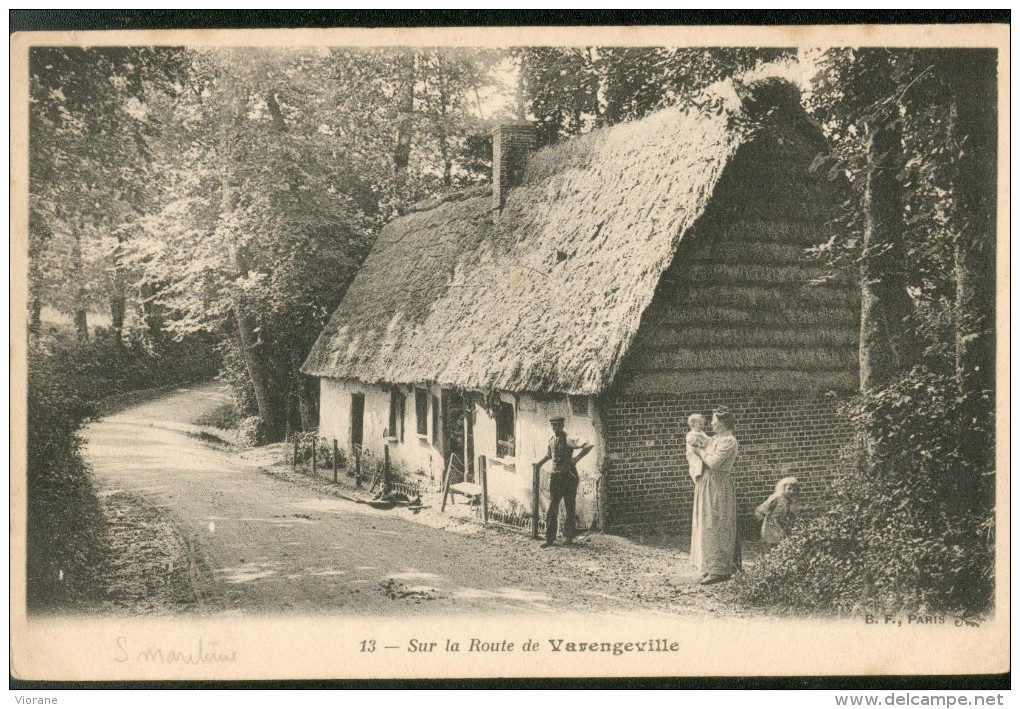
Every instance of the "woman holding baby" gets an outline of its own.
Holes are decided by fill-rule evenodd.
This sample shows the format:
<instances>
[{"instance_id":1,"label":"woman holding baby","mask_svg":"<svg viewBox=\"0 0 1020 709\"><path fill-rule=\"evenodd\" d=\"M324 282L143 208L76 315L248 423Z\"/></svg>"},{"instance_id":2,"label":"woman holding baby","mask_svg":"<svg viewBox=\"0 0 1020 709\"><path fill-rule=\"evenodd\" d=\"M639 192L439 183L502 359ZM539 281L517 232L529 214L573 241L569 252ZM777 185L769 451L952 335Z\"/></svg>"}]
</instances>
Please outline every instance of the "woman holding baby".
<instances>
[{"instance_id":1,"label":"woman holding baby","mask_svg":"<svg viewBox=\"0 0 1020 709\"><path fill-rule=\"evenodd\" d=\"M738 444L734 434L735 423L733 415L725 407L714 410L711 424L714 436L696 435L700 430L699 422L690 421L692 432L687 435L687 450L695 483L691 546L691 563L703 574L699 583L710 584L728 580L741 566L740 548L737 530L737 509L735 489L731 472L738 452Z\"/></svg>"}]
</instances>

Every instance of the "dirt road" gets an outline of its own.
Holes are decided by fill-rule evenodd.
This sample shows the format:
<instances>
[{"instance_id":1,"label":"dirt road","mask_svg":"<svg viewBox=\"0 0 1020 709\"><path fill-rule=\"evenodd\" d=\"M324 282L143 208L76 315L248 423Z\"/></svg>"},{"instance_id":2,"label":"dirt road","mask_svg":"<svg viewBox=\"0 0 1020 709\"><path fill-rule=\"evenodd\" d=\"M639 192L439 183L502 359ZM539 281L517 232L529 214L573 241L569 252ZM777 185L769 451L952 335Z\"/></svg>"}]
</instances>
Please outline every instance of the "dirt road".
<instances>
[{"instance_id":1,"label":"dirt road","mask_svg":"<svg viewBox=\"0 0 1020 709\"><path fill-rule=\"evenodd\" d=\"M230 398L221 385L206 385L179 390L106 418L86 428L87 452L114 528L115 573L109 610L134 613L198 613L405 614L469 612L548 614L566 611L694 613L731 614L725 589L697 587L683 555L676 550L648 547L605 535L590 535L575 547L544 550L522 533L461 523L446 529L414 521L407 510L379 511L334 497L313 485L268 474L257 464L192 423Z\"/></svg>"}]
</instances>

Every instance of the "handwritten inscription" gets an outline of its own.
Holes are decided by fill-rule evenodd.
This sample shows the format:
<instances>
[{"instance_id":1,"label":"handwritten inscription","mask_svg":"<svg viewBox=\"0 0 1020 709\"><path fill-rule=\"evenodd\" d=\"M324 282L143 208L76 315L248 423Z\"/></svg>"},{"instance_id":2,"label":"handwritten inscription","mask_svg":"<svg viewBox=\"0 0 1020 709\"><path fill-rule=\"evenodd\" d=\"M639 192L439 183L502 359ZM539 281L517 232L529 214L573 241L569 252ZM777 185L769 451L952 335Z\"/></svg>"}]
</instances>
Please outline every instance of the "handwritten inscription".
<instances>
[{"instance_id":1,"label":"handwritten inscription","mask_svg":"<svg viewBox=\"0 0 1020 709\"><path fill-rule=\"evenodd\" d=\"M116 641L115 661L122 663L133 662L144 663L192 665L223 663L233 663L237 661L237 651L223 646L218 641L201 638L192 646L158 646L148 645L143 648L131 647L126 636L117 636Z\"/></svg>"}]
</instances>

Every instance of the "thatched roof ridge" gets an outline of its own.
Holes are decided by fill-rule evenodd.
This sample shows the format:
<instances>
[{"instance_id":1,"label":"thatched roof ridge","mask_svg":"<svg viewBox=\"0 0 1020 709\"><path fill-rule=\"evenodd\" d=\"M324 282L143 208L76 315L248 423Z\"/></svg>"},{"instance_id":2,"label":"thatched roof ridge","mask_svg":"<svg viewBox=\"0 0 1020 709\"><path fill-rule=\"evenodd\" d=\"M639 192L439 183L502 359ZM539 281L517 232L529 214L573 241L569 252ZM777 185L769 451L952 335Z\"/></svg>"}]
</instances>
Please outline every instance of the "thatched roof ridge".
<instances>
[{"instance_id":1,"label":"thatched roof ridge","mask_svg":"<svg viewBox=\"0 0 1020 709\"><path fill-rule=\"evenodd\" d=\"M397 383L432 382L473 389L596 394L609 388L681 239L701 215L725 167L750 132L732 119L742 110L733 101L720 113L672 108L539 151L529 159L522 186L512 189L495 224L490 215L491 200L483 195L442 202L430 210L407 215L388 224L302 369L309 375ZM758 277L764 269L779 283L792 281L795 273L780 264L732 267Z\"/></svg>"},{"instance_id":2,"label":"thatched roof ridge","mask_svg":"<svg viewBox=\"0 0 1020 709\"><path fill-rule=\"evenodd\" d=\"M461 201L475 197L490 196L492 192L492 185L480 185L456 191L448 192L436 197L419 201L412 204L405 209L405 214L412 213L430 211L445 203Z\"/></svg>"}]
</instances>

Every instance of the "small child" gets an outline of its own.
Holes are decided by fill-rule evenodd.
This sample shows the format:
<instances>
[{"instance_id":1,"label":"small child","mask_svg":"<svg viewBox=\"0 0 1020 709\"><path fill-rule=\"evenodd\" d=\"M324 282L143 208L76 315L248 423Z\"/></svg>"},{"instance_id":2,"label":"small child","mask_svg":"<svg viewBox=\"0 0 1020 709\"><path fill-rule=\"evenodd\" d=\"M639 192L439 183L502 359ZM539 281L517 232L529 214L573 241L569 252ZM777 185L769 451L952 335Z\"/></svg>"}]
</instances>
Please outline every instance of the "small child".
<instances>
[{"instance_id":1,"label":"small child","mask_svg":"<svg viewBox=\"0 0 1020 709\"><path fill-rule=\"evenodd\" d=\"M686 456L689 466L689 474L692 480L696 481L703 473L703 459L693 449L698 448L704 448L710 437L703 431L705 423L705 416L696 413L689 416L687 422L690 429L685 438L686 450Z\"/></svg>"},{"instance_id":2,"label":"small child","mask_svg":"<svg viewBox=\"0 0 1020 709\"><path fill-rule=\"evenodd\" d=\"M785 477L778 481L773 494L754 510L757 519L762 521L761 538L768 546L774 546L790 535L796 512L794 501L798 480L794 477Z\"/></svg>"}]
</instances>

